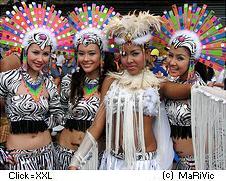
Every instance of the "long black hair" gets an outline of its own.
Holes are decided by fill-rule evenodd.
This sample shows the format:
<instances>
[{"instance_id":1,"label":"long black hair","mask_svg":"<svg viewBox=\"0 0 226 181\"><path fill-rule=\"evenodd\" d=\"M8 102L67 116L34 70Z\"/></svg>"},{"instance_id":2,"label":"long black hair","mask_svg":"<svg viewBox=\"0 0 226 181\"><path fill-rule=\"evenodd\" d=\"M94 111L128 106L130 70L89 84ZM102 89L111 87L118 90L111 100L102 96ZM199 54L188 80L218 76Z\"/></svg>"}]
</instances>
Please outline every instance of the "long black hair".
<instances>
[{"instance_id":1,"label":"long black hair","mask_svg":"<svg viewBox=\"0 0 226 181\"><path fill-rule=\"evenodd\" d=\"M70 100L76 106L78 102L83 96L83 90L86 74L84 70L83 70L81 66L79 72L74 72L72 75L71 87ZM99 68L99 76L100 74L99 80L99 84L98 91L100 92L102 85L103 82L107 72L113 72L117 71L117 68L114 62L114 54L109 52L105 52L104 60L103 69Z\"/></svg>"},{"instance_id":2,"label":"long black hair","mask_svg":"<svg viewBox=\"0 0 226 181\"><path fill-rule=\"evenodd\" d=\"M208 80L208 74L206 65L202 64L204 63L198 62L195 64L195 71L197 71L200 75L202 79L206 84Z\"/></svg>"}]
</instances>

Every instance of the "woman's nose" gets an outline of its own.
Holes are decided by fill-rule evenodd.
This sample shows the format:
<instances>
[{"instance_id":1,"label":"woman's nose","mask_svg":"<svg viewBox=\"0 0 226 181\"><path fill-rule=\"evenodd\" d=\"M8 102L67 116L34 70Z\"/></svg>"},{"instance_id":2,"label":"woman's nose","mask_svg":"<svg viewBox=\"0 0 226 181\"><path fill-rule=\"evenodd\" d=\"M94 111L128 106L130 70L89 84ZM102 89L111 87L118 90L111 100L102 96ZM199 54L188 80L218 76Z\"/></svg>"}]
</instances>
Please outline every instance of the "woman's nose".
<instances>
[{"instance_id":1,"label":"woman's nose","mask_svg":"<svg viewBox=\"0 0 226 181\"><path fill-rule=\"evenodd\" d=\"M133 61L133 60L132 56L128 55L130 56L127 56L127 61L128 63L132 63Z\"/></svg>"},{"instance_id":2,"label":"woman's nose","mask_svg":"<svg viewBox=\"0 0 226 181\"><path fill-rule=\"evenodd\" d=\"M85 61L89 60L89 56L90 55L86 54L84 56L84 61Z\"/></svg>"},{"instance_id":3,"label":"woman's nose","mask_svg":"<svg viewBox=\"0 0 226 181\"><path fill-rule=\"evenodd\" d=\"M175 65L176 63L176 59L173 57L169 59L168 62L170 65Z\"/></svg>"}]
</instances>

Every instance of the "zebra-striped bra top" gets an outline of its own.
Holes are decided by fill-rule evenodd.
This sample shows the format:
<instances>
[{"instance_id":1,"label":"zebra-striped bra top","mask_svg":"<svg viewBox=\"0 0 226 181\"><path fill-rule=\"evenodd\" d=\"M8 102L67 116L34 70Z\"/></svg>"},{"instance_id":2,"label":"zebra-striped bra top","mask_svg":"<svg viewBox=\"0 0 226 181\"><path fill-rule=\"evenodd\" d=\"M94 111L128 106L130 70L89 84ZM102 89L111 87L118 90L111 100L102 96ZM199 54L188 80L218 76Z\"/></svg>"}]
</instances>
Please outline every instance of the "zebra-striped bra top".
<instances>
[{"instance_id":1,"label":"zebra-striped bra top","mask_svg":"<svg viewBox=\"0 0 226 181\"><path fill-rule=\"evenodd\" d=\"M171 136L186 138L186 136L192 137L191 136L191 101L190 99L184 100L173 100L167 99L165 103L167 114L170 123L171 129ZM193 83L191 84L200 85L206 85L204 81L203 81L198 73L196 73L196 77ZM186 83L186 81L182 81L178 79L177 79L172 82L174 82L184 84Z\"/></svg>"},{"instance_id":2,"label":"zebra-striped bra top","mask_svg":"<svg viewBox=\"0 0 226 181\"><path fill-rule=\"evenodd\" d=\"M91 96L88 98L84 98L84 97L79 100L76 106L69 101L70 94L71 82L72 75L68 74L67 75L63 77L61 84L61 103L63 107L65 113L66 121L65 126L66 128L84 131L91 125L97 112L99 107L100 99L99 95L95 95ZM86 77L85 81L89 83L95 83L99 80L95 79L90 79Z\"/></svg>"},{"instance_id":3,"label":"zebra-striped bra top","mask_svg":"<svg viewBox=\"0 0 226 181\"><path fill-rule=\"evenodd\" d=\"M63 113L60 103L60 98L55 85L48 77L41 75L38 78L44 79L44 82L49 95L48 99L42 95L39 100L35 101L30 94L17 94L18 89L21 84L23 78L24 80L30 81L32 80L29 74L21 68L16 69L0 73L0 96L5 98L7 116L10 122L11 128L11 133L33 133L46 130L48 127L48 118L50 114L62 117Z\"/></svg>"}]
</instances>

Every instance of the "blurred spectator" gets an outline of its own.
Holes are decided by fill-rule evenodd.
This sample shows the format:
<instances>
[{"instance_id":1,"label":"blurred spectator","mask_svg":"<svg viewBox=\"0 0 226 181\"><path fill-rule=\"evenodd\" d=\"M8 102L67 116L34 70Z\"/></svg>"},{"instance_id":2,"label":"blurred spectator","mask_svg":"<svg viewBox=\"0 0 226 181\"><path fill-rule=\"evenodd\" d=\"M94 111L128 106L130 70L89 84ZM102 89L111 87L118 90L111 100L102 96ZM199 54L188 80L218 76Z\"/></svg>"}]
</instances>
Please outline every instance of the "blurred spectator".
<instances>
[{"instance_id":1,"label":"blurred spectator","mask_svg":"<svg viewBox=\"0 0 226 181\"><path fill-rule=\"evenodd\" d=\"M163 61L167 58L164 56L159 56L159 50L157 49L153 49L150 54L151 56L151 60L152 64L151 62L152 65L150 69L151 71L159 77L163 77L161 76L167 77L168 75L167 71L166 70L163 66Z\"/></svg>"}]
</instances>

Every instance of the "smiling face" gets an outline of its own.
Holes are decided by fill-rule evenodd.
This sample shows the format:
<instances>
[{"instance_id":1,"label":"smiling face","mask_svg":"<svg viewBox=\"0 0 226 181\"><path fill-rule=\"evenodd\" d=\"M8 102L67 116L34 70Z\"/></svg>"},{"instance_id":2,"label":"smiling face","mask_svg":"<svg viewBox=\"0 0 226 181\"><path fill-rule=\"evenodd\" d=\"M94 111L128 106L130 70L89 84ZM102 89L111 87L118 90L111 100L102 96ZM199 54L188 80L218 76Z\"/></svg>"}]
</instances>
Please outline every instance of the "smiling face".
<instances>
[{"instance_id":1,"label":"smiling face","mask_svg":"<svg viewBox=\"0 0 226 181\"><path fill-rule=\"evenodd\" d=\"M27 56L28 72L38 73L38 72L42 70L44 66L48 63L50 58L51 50L50 46L45 47L43 50L36 44L31 44L27 51Z\"/></svg>"},{"instance_id":2,"label":"smiling face","mask_svg":"<svg viewBox=\"0 0 226 181\"><path fill-rule=\"evenodd\" d=\"M99 70L101 62L101 55L100 50L97 44L90 44L87 46L82 45L84 44L80 44L78 47L78 51L77 55L78 61L79 66L81 66L83 70L84 70L86 74L91 76L95 78L98 76L99 72Z\"/></svg>"},{"instance_id":3,"label":"smiling face","mask_svg":"<svg viewBox=\"0 0 226 181\"><path fill-rule=\"evenodd\" d=\"M145 57L143 49L139 46L135 45L131 45L125 44L124 46L124 50L121 56L121 62L123 65L124 69L125 69L132 75L136 75L140 73L144 69L145 65Z\"/></svg>"},{"instance_id":4,"label":"smiling face","mask_svg":"<svg viewBox=\"0 0 226 181\"><path fill-rule=\"evenodd\" d=\"M183 47L175 48L172 45L168 53L167 59L169 71L169 74L173 77L180 77L180 79L185 80L187 79L188 73L189 64L190 58L190 54L189 50Z\"/></svg>"}]
</instances>

